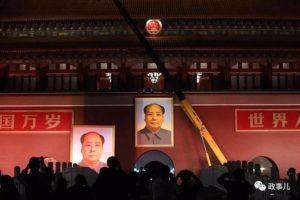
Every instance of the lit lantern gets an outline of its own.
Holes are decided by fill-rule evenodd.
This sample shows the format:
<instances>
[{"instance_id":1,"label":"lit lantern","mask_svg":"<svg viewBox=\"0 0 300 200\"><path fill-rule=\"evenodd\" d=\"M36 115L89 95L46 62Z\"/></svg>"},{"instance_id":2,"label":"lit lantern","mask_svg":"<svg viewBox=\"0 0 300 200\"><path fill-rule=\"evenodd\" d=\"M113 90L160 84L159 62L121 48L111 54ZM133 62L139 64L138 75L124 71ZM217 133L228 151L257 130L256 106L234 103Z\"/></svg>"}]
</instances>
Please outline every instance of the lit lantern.
<instances>
[{"instance_id":1,"label":"lit lantern","mask_svg":"<svg viewBox=\"0 0 300 200\"><path fill-rule=\"evenodd\" d=\"M162 28L162 24L160 20L156 19L151 19L147 21L145 27L145 28L148 34L149 33L151 35L156 35L161 32Z\"/></svg>"}]
</instances>

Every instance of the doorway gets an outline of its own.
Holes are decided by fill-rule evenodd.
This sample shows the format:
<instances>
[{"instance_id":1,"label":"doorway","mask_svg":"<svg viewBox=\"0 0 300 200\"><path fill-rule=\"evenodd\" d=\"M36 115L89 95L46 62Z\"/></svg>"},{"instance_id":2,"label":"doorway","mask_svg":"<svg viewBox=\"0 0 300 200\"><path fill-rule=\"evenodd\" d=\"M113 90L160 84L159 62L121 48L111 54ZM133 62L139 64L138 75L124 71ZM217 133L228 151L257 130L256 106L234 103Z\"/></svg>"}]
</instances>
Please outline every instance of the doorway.
<instances>
[{"instance_id":1,"label":"doorway","mask_svg":"<svg viewBox=\"0 0 300 200\"><path fill-rule=\"evenodd\" d=\"M161 151L157 150L151 150L146 152L145 152L139 157L135 163L134 167L134 171L138 172L143 171L150 168L154 168L160 165L161 164L163 164L169 167L171 173L174 174L175 174L175 167L173 162L171 158L165 153Z\"/></svg>"}]
</instances>

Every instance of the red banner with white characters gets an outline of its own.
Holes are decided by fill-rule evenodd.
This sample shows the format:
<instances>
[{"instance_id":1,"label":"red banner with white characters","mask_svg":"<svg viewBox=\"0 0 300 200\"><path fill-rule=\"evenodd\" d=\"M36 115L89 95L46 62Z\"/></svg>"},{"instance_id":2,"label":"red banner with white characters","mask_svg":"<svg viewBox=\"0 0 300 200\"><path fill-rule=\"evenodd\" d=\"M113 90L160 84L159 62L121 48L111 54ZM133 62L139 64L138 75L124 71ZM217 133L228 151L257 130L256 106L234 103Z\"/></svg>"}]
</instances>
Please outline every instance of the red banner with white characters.
<instances>
[{"instance_id":1,"label":"red banner with white characters","mask_svg":"<svg viewBox=\"0 0 300 200\"><path fill-rule=\"evenodd\" d=\"M33 156L41 156L54 158L59 161L69 161L70 149L70 135L72 131L73 121L73 110L39 109L34 110L29 108L24 110L12 109L0 110L0 150L1 154L0 159L0 168L4 174L13 175L14 170L14 166L20 166L21 169L26 167L29 159Z\"/></svg>"},{"instance_id":2,"label":"red banner with white characters","mask_svg":"<svg viewBox=\"0 0 300 200\"><path fill-rule=\"evenodd\" d=\"M34 132L43 133L68 133L72 130L73 118L73 111L65 110L62 111L58 110L0 110L0 133L13 133L11 132L20 133L30 133Z\"/></svg>"},{"instance_id":3,"label":"red banner with white characters","mask_svg":"<svg viewBox=\"0 0 300 200\"><path fill-rule=\"evenodd\" d=\"M250 131L300 131L300 109L235 109L235 126L237 132Z\"/></svg>"}]
</instances>

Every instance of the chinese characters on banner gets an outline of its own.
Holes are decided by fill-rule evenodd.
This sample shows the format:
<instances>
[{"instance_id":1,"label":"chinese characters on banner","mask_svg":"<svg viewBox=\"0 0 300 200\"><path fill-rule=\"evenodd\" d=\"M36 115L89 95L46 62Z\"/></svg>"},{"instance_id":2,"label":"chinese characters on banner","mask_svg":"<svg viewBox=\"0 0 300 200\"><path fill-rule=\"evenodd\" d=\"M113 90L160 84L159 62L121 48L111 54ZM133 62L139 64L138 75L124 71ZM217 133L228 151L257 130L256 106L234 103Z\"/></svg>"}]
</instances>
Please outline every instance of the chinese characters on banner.
<instances>
[{"instance_id":1,"label":"chinese characters on banner","mask_svg":"<svg viewBox=\"0 0 300 200\"><path fill-rule=\"evenodd\" d=\"M235 109L235 126L237 132L248 131L300 131L300 109Z\"/></svg>"},{"instance_id":2,"label":"chinese characters on banner","mask_svg":"<svg viewBox=\"0 0 300 200\"><path fill-rule=\"evenodd\" d=\"M28 133L32 132L47 133L70 133L72 126L73 112L68 110L67 111L53 110L34 110L36 111L28 110L16 110L10 111L4 110L6 111L0 111L0 133Z\"/></svg>"}]
</instances>

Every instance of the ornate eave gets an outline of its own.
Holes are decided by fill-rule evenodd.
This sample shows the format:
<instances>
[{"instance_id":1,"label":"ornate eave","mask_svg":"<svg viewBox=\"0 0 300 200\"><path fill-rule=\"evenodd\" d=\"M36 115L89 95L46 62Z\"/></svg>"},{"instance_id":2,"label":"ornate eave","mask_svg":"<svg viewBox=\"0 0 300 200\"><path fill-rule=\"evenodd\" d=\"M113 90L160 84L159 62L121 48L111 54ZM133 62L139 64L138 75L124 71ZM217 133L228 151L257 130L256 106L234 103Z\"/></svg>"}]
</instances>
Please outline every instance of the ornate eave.
<instances>
[{"instance_id":1,"label":"ornate eave","mask_svg":"<svg viewBox=\"0 0 300 200\"><path fill-rule=\"evenodd\" d=\"M298 11L300 7L300 2L275 0L271 1L256 1L247 2L235 0L231 1L186 0L165 1L147 0L142 2L138 0L123 0L124 4L134 19L138 27L164 62L190 63L204 61L228 62L241 61L258 62L299 62L300 56L300 15ZM114 5L112 0L104 0L86 1L80 0L64 1L29 0L25 3L20 1L16 7L17 0L1 0L0 5L0 64L5 65L11 63L32 63L44 65L48 63L80 63L105 62L131 63L140 62L152 62L142 46L120 15ZM163 24L163 31L155 37L147 35L144 29L147 18L160 18Z\"/></svg>"},{"instance_id":2,"label":"ornate eave","mask_svg":"<svg viewBox=\"0 0 300 200\"><path fill-rule=\"evenodd\" d=\"M300 20L246 20L238 19L234 20L226 19L211 20L183 19L172 20L162 19L163 25L163 30L158 36L150 37L146 34L144 28L145 24L145 20L138 20L137 24L139 28L145 35L155 48L167 48L186 47L197 48L201 47L224 48L234 48L238 47L251 48L298 48L300 39ZM121 20L100 20L68 21L63 20L59 21L14 22L0 22L0 39L2 48L29 48L35 46L49 48L61 48L65 47L82 48L88 47L109 48L123 48L140 47L139 43L125 22Z\"/></svg>"},{"instance_id":3,"label":"ornate eave","mask_svg":"<svg viewBox=\"0 0 300 200\"><path fill-rule=\"evenodd\" d=\"M0 63L4 64L15 63L87 63L106 62L123 63L152 62L148 55L143 49L139 48L130 51L127 49L112 49L90 48L82 49L78 50L74 49L30 49L22 50L18 49L4 50L0 51ZM230 50L219 48L212 49L214 48L176 48L174 49L156 49L157 53L164 62L188 63L195 62L224 62L228 61L253 62L300 62L300 50L282 49L263 49L259 50L250 48L246 50L241 48L234 48Z\"/></svg>"},{"instance_id":4,"label":"ornate eave","mask_svg":"<svg viewBox=\"0 0 300 200\"><path fill-rule=\"evenodd\" d=\"M236 0L184 0L142 0L122 0L122 2L135 19L154 18L211 18L227 18L273 19L299 19L299 15L300 2L293 0L267 0L263 1L259 0L246 1ZM52 19L70 19L87 18L108 19L122 19L117 10L112 0L54 0L50 1L46 0L28 0L24 1L14 0L2 0L0 3L0 18L10 20L26 19L30 20L41 19L47 20Z\"/></svg>"}]
</instances>

